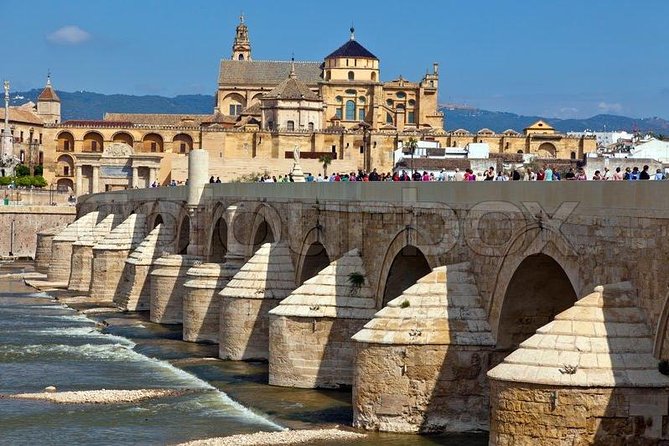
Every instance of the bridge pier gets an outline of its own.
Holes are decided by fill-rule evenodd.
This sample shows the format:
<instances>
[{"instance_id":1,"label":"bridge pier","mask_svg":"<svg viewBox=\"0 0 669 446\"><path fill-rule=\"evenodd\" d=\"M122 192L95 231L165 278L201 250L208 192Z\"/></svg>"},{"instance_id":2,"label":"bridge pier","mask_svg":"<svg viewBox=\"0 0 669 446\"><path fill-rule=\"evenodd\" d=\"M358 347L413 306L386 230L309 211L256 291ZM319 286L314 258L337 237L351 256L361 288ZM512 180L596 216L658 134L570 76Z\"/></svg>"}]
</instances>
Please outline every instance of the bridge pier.
<instances>
[{"instance_id":1,"label":"bridge pier","mask_svg":"<svg viewBox=\"0 0 669 446\"><path fill-rule=\"evenodd\" d=\"M150 274L151 278L150 293L150 320L155 323L170 324L183 324L183 314L184 296L186 292L184 285L187 279L187 271L202 259L197 257L176 254L178 255L165 255L157 259L154 263L154 268Z\"/></svg>"},{"instance_id":2,"label":"bridge pier","mask_svg":"<svg viewBox=\"0 0 669 446\"><path fill-rule=\"evenodd\" d=\"M219 345L219 357L226 359L240 360L269 359L269 317L268 312L295 289L295 274L288 247L283 243L264 243L249 261L245 263L220 293L221 303Z\"/></svg>"},{"instance_id":3,"label":"bridge pier","mask_svg":"<svg viewBox=\"0 0 669 446\"><path fill-rule=\"evenodd\" d=\"M486 430L488 425L488 387L485 377L494 343L480 297L468 264L464 263L436 268L377 313L353 338L357 343L353 393L354 426L371 430L422 433L441 431L457 432Z\"/></svg>"},{"instance_id":4,"label":"bridge pier","mask_svg":"<svg viewBox=\"0 0 669 446\"><path fill-rule=\"evenodd\" d=\"M88 292L90 288L93 256L93 246L109 234L114 226L118 223L118 216L114 214L108 215L90 231L82 235L77 242L73 243L72 247L71 268L71 272L68 285L69 290L84 292Z\"/></svg>"},{"instance_id":5,"label":"bridge pier","mask_svg":"<svg viewBox=\"0 0 669 446\"><path fill-rule=\"evenodd\" d=\"M555 320L541 328L500 364L488 372L491 388L491 418L490 445L525 444L595 444L618 445L628 444L651 445L664 444L669 438L666 426L669 419L669 378L658 371L658 362L652 355L652 337L643 312L636 306L637 298L636 291L629 282L596 287L594 292L576 302L574 306L556 316Z\"/></svg>"},{"instance_id":6,"label":"bridge pier","mask_svg":"<svg viewBox=\"0 0 669 446\"><path fill-rule=\"evenodd\" d=\"M51 261L52 245L53 238L61 232L63 231L64 227L53 227L37 233L35 263L36 270L40 272L47 272Z\"/></svg>"},{"instance_id":7,"label":"bridge pier","mask_svg":"<svg viewBox=\"0 0 669 446\"><path fill-rule=\"evenodd\" d=\"M121 279L126 265L125 261L131 251L139 245L146 235L146 217L142 214L132 214L115 228L101 241L93 247L93 262L92 277L96 278L91 283L90 295L92 300L112 303L120 288Z\"/></svg>"},{"instance_id":8,"label":"bridge pier","mask_svg":"<svg viewBox=\"0 0 669 446\"><path fill-rule=\"evenodd\" d=\"M187 280L184 285L186 289L183 305L183 341L198 342L207 341L215 343L219 343L220 302L221 298L218 294L221 289L225 287L230 280L238 271L237 267L216 263L196 264L187 271Z\"/></svg>"},{"instance_id":9,"label":"bridge pier","mask_svg":"<svg viewBox=\"0 0 669 446\"><path fill-rule=\"evenodd\" d=\"M355 343L350 339L375 313L375 299L358 250L354 249L333 262L294 291L270 312L269 382L273 385L309 388L334 388L351 385L352 381Z\"/></svg>"},{"instance_id":10,"label":"bridge pier","mask_svg":"<svg viewBox=\"0 0 669 446\"><path fill-rule=\"evenodd\" d=\"M160 257L164 249L168 248L171 241L167 232L162 224L158 224L129 256L125 261L126 265L124 269L119 291L114 297L114 303L124 309L131 311L150 311L150 279L149 275L156 259Z\"/></svg>"},{"instance_id":11,"label":"bridge pier","mask_svg":"<svg viewBox=\"0 0 669 446\"><path fill-rule=\"evenodd\" d=\"M48 269L47 276L50 282L68 283L71 271L72 244L77 241L81 232L84 232L94 227L97 222L99 214L97 211L93 211L76 220L67 227L52 239L52 246L51 261Z\"/></svg>"}]
</instances>

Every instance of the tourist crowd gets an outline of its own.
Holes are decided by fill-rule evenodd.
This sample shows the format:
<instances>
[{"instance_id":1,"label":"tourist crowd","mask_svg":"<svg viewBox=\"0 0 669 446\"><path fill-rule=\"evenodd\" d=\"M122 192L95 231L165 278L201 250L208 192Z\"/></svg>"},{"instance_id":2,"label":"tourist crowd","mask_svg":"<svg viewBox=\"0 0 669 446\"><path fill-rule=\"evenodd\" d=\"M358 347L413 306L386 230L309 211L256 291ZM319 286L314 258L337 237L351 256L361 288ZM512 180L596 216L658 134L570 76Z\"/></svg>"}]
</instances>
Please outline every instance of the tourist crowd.
<instances>
[{"instance_id":1,"label":"tourist crowd","mask_svg":"<svg viewBox=\"0 0 669 446\"><path fill-rule=\"evenodd\" d=\"M444 168L436 175L426 171L420 172L415 170L410 174L403 170L393 173L378 173L376 169L368 173L361 170L357 172L343 173L338 172L328 175L319 174L315 176L310 173L305 176L305 182L325 182L418 181L424 182L431 181L559 181L563 180L580 181L592 180L596 181L655 180L664 180L668 177L658 168L655 173L649 173L649 166L645 165L640 171L638 167L622 169L618 167L613 171L604 167L604 171L596 170L591 178L588 178L583 168L570 168L563 172L552 169L549 164L534 172L531 168L521 169L514 169L510 171L496 170L491 166L487 171L476 174L472 169L456 170L448 173ZM286 175L272 176L266 175L259 178L258 182L268 183L277 182L295 182L291 173Z\"/></svg>"}]
</instances>

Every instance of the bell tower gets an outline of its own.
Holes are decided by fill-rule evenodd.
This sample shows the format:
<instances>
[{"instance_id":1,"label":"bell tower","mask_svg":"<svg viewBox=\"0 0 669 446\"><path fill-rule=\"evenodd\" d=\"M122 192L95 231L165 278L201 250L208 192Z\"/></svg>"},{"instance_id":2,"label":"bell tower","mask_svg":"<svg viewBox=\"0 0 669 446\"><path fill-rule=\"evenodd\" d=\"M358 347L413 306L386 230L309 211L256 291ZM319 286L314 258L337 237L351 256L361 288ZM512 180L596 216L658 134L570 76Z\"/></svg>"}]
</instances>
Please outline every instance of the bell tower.
<instances>
[{"instance_id":1,"label":"bell tower","mask_svg":"<svg viewBox=\"0 0 669 446\"><path fill-rule=\"evenodd\" d=\"M244 16L242 13L239 18L240 22L236 29L236 34L232 49L232 53L231 60L247 61L251 61L251 46L248 33L248 28L244 22Z\"/></svg>"}]
</instances>

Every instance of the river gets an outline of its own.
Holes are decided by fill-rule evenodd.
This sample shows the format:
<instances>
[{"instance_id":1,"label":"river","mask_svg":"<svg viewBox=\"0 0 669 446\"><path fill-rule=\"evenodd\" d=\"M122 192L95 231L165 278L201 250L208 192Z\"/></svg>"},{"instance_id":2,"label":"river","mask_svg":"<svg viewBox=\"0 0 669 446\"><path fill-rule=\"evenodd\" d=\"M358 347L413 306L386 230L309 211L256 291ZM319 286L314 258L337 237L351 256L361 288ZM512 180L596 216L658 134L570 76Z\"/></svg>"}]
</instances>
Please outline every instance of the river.
<instances>
[{"instance_id":1,"label":"river","mask_svg":"<svg viewBox=\"0 0 669 446\"><path fill-rule=\"evenodd\" d=\"M140 313L99 313L85 315L56 301L51 295L37 292L20 281L0 278L0 394L38 392L51 385L61 391L74 390L163 388L194 390L180 396L150 400L139 403L104 405L65 405L46 402L0 399L0 445L107 445L155 445L172 444L195 439L289 428L307 428L351 425L351 392L280 388L267 385L267 364L217 360L217 346L182 342L180 326L164 326L151 323ZM345 443L358 446L379 444L416 446L439 445L478 446L488 444L485 434L428 437L371 433L366 439ZM18 271L31 265L7 264L0 267L0 275ZM318 443L328 446L334 443Z\"/></svg>"}]
</instances>

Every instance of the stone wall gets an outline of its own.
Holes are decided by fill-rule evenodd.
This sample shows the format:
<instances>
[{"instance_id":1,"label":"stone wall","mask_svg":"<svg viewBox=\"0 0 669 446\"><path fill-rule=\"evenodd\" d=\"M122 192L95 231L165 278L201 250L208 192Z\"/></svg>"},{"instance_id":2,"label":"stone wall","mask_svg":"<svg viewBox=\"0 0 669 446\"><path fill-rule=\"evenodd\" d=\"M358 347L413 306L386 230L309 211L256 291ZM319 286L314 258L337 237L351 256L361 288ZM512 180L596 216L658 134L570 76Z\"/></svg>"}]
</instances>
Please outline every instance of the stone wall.
<instances>
[{"instance_id":1,"label":"stone wall","mask_svg":"<svg viewBox=\"0 0 669 446\"><path fill-rule=\"evenodd\" d=\"M0 206L0 257L9 255L10 251L16 256L34 258L36 251L36 233L58 226L63 227L75 220L76 208L69 206Z\"/></svg>"},{"instance_id":2,"label":"stone wall","mask_svg":"<svg viewBox=\"0 0 669 446\"><path fill-rule=\"evenodd\" d=\"M660 393L655 389L631 388L557 388L527 384L509 383L492 380L491 385L491 446L524 445L586 445L597 444L611 446L625 446L631 444L645 446L666 444L669 439L669 421L668 412L669 396L666 389Z\"/></svg>"},{"instance_id":3,"label":"stone wall","mask_svg":"<svg viewBox=\"0 0 669 446\"><path fill-rule=\"evenodd\" d=\"M357 319L289 317L270 315L270 338L269 384L274 385L310 388L334 388L350 386L352 382L355 344L350 340L351 336L361 329L367 320Z\"/></svg>"},{"instance_id":4,"label":"stone wall","mask_svg":"<svg viewBox=\"0 0 669 446\"><path fill-rule=\"evenodd\" d=\"M384 346L359 344L356 358L353 402L354 418L356 427L375 430L402 432L469 431L487 429L488 409L488 383L485 375L491 362L490 351L479 347L447 346ZM358 404L365 404L372 407L363 407Z\"/></svg>"}]
</instances>

